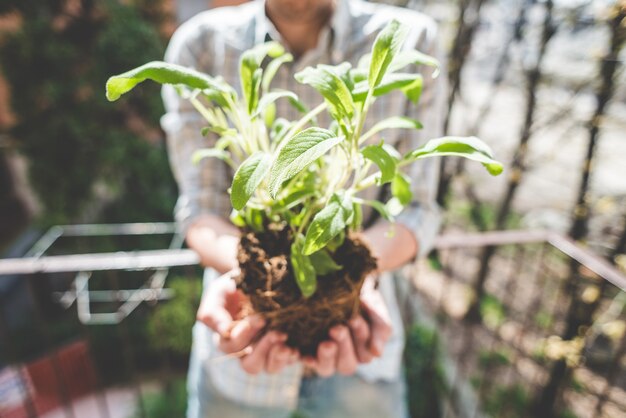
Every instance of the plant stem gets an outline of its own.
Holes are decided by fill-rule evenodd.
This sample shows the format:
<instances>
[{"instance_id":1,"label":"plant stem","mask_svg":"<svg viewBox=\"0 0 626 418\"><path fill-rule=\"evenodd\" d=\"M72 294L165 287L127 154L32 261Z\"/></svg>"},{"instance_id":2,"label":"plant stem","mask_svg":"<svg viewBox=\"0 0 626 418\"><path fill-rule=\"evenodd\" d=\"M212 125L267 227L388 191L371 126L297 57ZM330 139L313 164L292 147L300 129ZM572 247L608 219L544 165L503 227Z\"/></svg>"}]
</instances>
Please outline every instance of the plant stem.
<instances>
[{"instance_id":1,"label":"plant stem","mask_svg":"<svg viewBox=\"0 0 626 418\"><path fill-rule=\"evenodd\" d=\"M354 172L355 184L357 178L361 178L361 164L359 164L358 158L360 138L368 111L373 91L371 86L363 103L363 106L357 118L356 129L351 139L351 153L349 163L349 171Z\"/></svg>"},{"instance_id":2,"label":"plant stem","mask_svg":"<svg viewBox=\"0 0 626 418\"><path fill-rule=\"evenodd\" d=\"M294 135L316 116L327 108L326 102L323 102L315 108L301 118L295 125L291 127L287 134L285 136L286 139ZM286 140L281 143L287 142Z\"/></svg>"},{"instance_id":3,"label":"plant stem","mask_svg":"<svg viewBox=\"0 0 626 418\"><path fill-rule=\"evenodd\" d=\"M315 212L312 207L311 207L306 213L298 229L297 233L298 235L303 233L305 227L309 221L309 220L314 212Z\"/></svg>"},{"instance_id":4,"label":"plant stem","mask_svg":"<svg viewBox=\"0 0 626 418\"><path fill-rule=\"evenodd\" d=\"M377 176L378 178L379 173L377 172L378 173L374 173L367 177L354 187L354 190L358 192L370 187L376 184Z\"/></svg>"},{"instance_id":5,"label":"plant stem","mask_svg":"<svg viewBox=\"0 0 626 418\"><path fill-rule=\"evenodd\" d=\"M247 136L249 133L239 113L239 110L236 105L227 94L226 98L229 107L228 110L230 110L228 114L235 127L239 132L241 136L238 136L235 138L240 139L241 137L241 142L240 146L248 155L252 155L254 151L250 145L250 141L246 141Z\"/></svg>"}]
</instances>

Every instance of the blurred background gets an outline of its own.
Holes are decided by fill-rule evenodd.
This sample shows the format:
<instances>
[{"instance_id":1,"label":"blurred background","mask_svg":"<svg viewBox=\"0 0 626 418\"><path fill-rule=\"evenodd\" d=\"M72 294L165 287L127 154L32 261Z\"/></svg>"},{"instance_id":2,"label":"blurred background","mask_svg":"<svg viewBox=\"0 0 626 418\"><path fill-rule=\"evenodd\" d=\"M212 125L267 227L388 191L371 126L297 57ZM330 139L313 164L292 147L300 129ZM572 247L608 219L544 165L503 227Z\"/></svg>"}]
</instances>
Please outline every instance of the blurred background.
<instances>
[{"instance_id":1,"label":"blurred background","mask_svg":"<svg viewBox=\"0 0 626 418\"><path fill-rule=\"evenodd\" d=\"M437 201L446 209L445 228L430 259L410 269L403 310L407 318L409 338L405 356L412 417L626 417L626 294L626 234L626 77L623 68L626 33L626 2L622 0L419 0L387 2L429 13L442 25L441 46L446 51L450 84L445 132L455 135L477 135L490 144L506 168L503 176L491 179L479 168L448 158L442 168ZM186 397L184 383L193 324L201 290L201 272L171 223L177 191L170 172L159 118L163 112L158 86L146 84L122 102L108 103L103 94L107 77L162 57L169 37L179 24L199 11L242 1L168 0L3 0L0 4L0 257L0 333L0 417L184 417Z\"/></svg>"}]
</instances>

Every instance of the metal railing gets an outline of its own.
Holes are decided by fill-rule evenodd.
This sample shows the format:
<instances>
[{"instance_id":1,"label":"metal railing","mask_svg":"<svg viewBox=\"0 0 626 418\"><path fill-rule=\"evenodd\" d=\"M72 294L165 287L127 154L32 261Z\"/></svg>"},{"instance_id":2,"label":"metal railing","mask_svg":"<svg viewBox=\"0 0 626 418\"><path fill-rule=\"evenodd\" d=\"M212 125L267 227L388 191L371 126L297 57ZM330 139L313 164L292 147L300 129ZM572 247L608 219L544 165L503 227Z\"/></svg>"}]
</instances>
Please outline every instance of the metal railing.
<instances>
[{"instance_id":1,"label":"metal railing","mask_svg":"<svg viewBox=\"0 0 626 418\"><path fill-rule=\"evenodd\" d=\"M35 417L43 416L53 408L60 408L65 417L80 417L84 413L76 403L79 397L92 396L92 407L87 414L94 417L117 417L115 393L105 387L107 383L123 384L132 394L132 406L142 418L146 416L140 374L171 369L167 352L147 366L138 367L143 355L130 326L125 320L143 304L151 304L175 297L174 292L164 286L172 268L197 265L199 260L193 251L181 249L182 239L172 223L136 223L134 224L56 226L46 232L21 259L0 259L0 418ZM163 235L162 242L169 242L167 249L119 251L107 253L52 255L61 240L115 237L122 241L129 237L150 236ZM95 351L102 351L95 335L106 329L109 346L104 349L112 355L98 355ZM70 328L60 337L54 333L55 328ZM142 318L139 328L146 328L147 322ZM120 382L118 375L126 376ZM24 326L29 332L24 336ZM81 245L81 251L89 252ZM116 377L103 378L108 374Z\"/></svg>"},{"instance_id":2,"label":"metal railing","mask_svg":"<svg viewBox=\"0 0 626 418\"><path fill-rule=\"evenodd\" d=\"M134 311L141 303L172 298L172 292L163 287L171 266L198 265L200 259L192 250L181 250L183 239L177 232L173 223L134 223L132 224L112 224L108 225L96 224L56 226L47 231L33 246L23 258L0 260L0 275L68 273L75 271L76 275L69 290L55 293L54 297L66 310L76 301L79 320L85 324L114 324L120 322ZM62 237L88 237L111 236L154 235L167 234L173 235L167 250L158 250L50 256L44 257L45 253ZM113 291L89 291L89 281L94 271L129 270L154 270L154 272L139 288ZM101 313L92 313L91 303L124 302L115 312Z\"/></svg>"}]
</instances>

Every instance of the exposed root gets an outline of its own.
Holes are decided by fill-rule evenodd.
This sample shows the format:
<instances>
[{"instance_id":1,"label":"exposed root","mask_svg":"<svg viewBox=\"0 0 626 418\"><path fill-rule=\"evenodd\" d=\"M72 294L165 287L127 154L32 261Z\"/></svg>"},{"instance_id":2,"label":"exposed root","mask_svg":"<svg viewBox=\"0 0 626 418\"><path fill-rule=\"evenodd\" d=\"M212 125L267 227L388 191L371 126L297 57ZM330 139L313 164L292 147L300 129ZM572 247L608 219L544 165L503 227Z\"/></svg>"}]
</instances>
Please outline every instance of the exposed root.
<instances>
[{"instance_id":1,"label":"exposed root","mask_svg":"<svg viewBox=\"0 0 626 418\"><path fill-rule=\"evenodd\" d=\"M238 256L241 274L237 279L238 286L250 299L253 311L261 313L266 319L268 328L285 332L288 336L287 344L300 350L302 355L315 355L318 344L328 338L328 330L335 325L344 324L360 311L360 291L367 274L376 268L376 262L366 245L355 235L350 235L332 257L343 269L328 275L319 277L317 291L309 298L303 298L294 279L289 261L290 243L290 232L286 229L270 230L261 234L249 232L242 235Z\"/></svg>"}]
</instances>

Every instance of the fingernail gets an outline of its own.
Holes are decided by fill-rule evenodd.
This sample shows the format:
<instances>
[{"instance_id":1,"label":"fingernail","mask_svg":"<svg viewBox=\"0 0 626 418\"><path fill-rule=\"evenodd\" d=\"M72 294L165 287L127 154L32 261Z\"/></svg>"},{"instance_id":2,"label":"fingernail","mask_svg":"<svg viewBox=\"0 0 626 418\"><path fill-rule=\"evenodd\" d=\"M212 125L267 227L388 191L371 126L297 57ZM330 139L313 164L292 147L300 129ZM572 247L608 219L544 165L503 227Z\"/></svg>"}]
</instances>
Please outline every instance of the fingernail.
<instances>
[{"instance_id":1,"label":"fingernail","mask_svg":"<svg viewBox=\"0 0 626 418\"><path fill-rule=\"evenodd\" d=\"M282 346L284 347L280 347L278 354L279 358L287 360L290 356L291 354L291 350L289 348Z\"/></svg>"},{"instance_id":2,"label":"fingernail","mask_svg":"<svg viewBox=\"0 0 626 418\"><path fill-rule=\"evenodd\" d=\"M372 341L370 349L371 349L372 354L373 354L378 357L381 356L382 352L382 345L380 342L376 341Z\"/></svg>"},{"instance_id":3,"label":"fingernail","mask_svg":"<svg viewBox=\"0 0 626 418\"><path fill-rule=\"evenodd\" d=\"M224 325L218 327L217 331L220 336L221 337L226 339L230 338L231 331L231 327L228 325Z\"/></svg>"},{"instance_id":4,"label":"fingernail","mask_svg":"<svg viewBox=\"0 0 626 418\"><path fill-rule=\"evenodd\" d=\"M320 347L321 351L321 355L325 357L329 357L333 355L336 349L336 347L333 343L332 345L324 345Z\"/></svg>"},{"instance_id":5,"label":"fingernail","mask_svg":"<svg viewBox=\"0 0 626 418\"><path fill-rule=\"evenodd\" d=\"M332 338L338 341L343 341L346 337L347 335L345 327L338 327L331 329Z\"/></svg>"}]
</instances>

